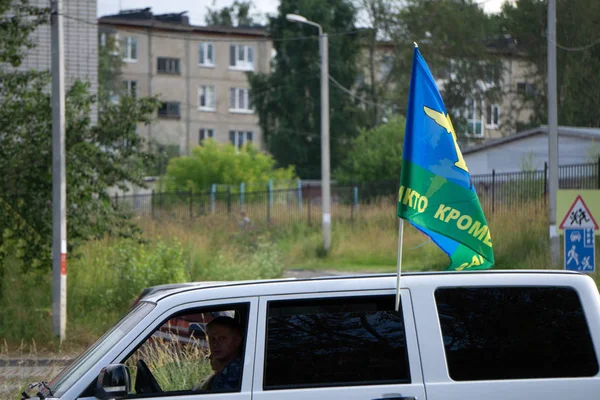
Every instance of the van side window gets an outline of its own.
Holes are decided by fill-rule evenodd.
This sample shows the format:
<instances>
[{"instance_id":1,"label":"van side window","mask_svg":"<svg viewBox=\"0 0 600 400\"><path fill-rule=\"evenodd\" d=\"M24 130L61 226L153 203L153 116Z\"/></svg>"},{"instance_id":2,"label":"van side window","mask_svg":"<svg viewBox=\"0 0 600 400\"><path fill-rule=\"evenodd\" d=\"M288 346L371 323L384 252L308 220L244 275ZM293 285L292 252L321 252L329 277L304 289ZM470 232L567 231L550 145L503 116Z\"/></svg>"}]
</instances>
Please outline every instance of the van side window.
<instances>
[{"instance_id":1,"label":"van side window","mask_svg":"<svg viewBox=\"0 0 600 400\"><path fill-rule=\"evenodd\" d=\"M402 312L394 312L394 296L362 296L350 297L268 302L268 308L264 390L350 385L366 385L396 383L410 383L410 376Z\"/></svg>"},{"instance_id":2,"label":"van side window","mask_svg":"<svg viewBox=\"0 0 600 400\"><path fill-rule=\"evenodd\" d=\"M477 288L441 288L436 290L435 297L444 343L449 376L456 381L582 377L595 376L598 372L598 363L583 309L576 291L570 288L532 287L481 287Z\"/></svg>"}]
</instances>

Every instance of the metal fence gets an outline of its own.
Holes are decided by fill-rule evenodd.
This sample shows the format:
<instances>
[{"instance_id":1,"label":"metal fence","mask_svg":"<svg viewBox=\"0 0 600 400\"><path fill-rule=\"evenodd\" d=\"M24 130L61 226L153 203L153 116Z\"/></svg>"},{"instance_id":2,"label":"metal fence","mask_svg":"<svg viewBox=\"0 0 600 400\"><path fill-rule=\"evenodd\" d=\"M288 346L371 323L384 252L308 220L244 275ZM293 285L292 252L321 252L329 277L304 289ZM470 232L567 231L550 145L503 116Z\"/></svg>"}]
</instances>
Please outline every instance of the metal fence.
<instances>
[{"instance_id":1,"label":"metal fence","mask_svg":"<svg viewBox=\"0 0 600 400\"><path fill-rule=\"evenodd\" d=\"M284 224L304 221L309 224L321 223L321 186L305 185L297 188L244 192L234 191L229 188L216 191L199 192L155 193L144 195L135 195L115 196L113 200L115 205L129 209L139 215L155 219L172 218L185 220L211 216L216 217L227 217L232 216L238 219L242 211L246 212L254 223L273 223ZM543 170L505 173L495 173L480 175L473 175L471 179L486 215L492 215L507 212L515 207L527 205L541 208L546 206L548 187L548 169L546 164ZM360 206L377 204L395 209L400 180L349 185L331 185L332 203L331 210L333 219L353 221L358 218ZM559 166L559 189L600 189L600 162L585 164Z\"/></svg>"}]
</instances>

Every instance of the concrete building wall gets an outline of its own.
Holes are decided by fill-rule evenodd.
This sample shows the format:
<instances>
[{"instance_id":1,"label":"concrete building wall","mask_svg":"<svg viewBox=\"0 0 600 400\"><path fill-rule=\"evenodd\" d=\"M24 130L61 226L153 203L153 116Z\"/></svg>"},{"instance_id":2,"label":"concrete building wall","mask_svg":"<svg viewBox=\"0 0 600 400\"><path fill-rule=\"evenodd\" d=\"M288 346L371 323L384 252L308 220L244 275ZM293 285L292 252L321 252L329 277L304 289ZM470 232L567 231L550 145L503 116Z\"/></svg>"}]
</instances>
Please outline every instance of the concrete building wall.
<instances>
[{"instance_id":1,"label":"concrete building wall","mask_svg":"<svg viewBox=\"0 0 600 400\"><path fill-rule=\"evenodd\" d=\"M539 134L525 138L509 142L470 153L464 154L464 158L472 175L492 173L494 169L496 173L507 172L517 172L527 169L540 170L544 168L544 163L548 161L548 138L546 134ZM598 156L598 139L587 138L559 135L559 165L579 164L590 162L597 162Z\"/></svg>"},{"instance_id":2,"label":"concrete building wall","mask_svg":"<svg viewBox=\"0 0 600 400\"><path fill-rule=\"evenodd\" d=\"M92 93L97 93L98 83L98 50L97 39L98 35L96 9L97 11L97 0L63 0L64 28L65 72L65 86L67 91L76 80L86 81L90 83ZM50 24L39 26L30 37L36 46L28 51L18 70L37 70L42 71L51 70L51 28ZM42 8L49 7L49 0L30 0L30 5ZM95 108L92 115L93 121L97 121L97 112Z\"/></svg>"},{"instance_id":3,"label":"concrete building wall","mask_svg":"<svg viewBox=\"0 0 600 400\"><path fill-rule=\"evenodd\" d=\"M191 29L170 30L136 26L112 25L100 21L102 29L114 29L122 42L126 36L136 37L137 45L137 61L127 62L122 67L122 80L136 80L137 96L156 95L163 101L180 102L180 117L160 117L150 126L140 127L139 132L147 137L155 140L162 144L179 146L180 154L188 154L199 142L201 129L213 129L214 139L221 143L229 143L229 131L252 132L253 143L261 149L263 146L258 117L254 112L230 109L230 88L250 89L246 71L230 66L230 45L252 46L255 72L269 73L272 44L268 39L253 36L228 34L215 32L196 32ZM179 59L179 74L158 73L158 57L166 57ZM215 92L215 109L201 108L199 96L201 86L211 86ZM214 65L201 65L199 61L199 48L202 43L210 43L213 47Z\"/></svg>"}]
</instances>

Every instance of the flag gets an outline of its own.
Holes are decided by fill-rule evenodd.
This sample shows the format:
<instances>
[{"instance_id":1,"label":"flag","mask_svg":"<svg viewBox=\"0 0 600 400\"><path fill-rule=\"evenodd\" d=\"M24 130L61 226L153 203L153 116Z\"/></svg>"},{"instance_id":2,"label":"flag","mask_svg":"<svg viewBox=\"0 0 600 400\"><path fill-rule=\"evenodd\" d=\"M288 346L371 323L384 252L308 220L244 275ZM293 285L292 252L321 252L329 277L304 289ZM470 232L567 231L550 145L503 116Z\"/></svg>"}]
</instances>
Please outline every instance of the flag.
<instances>
[{"instance_id":1,"label":"flag","mask_svg":"<svg viewBox=\"0 0 600 400\"><path fill-rule=\"evenodd\" d=\"M397 212L398 217L408 220L411 224L431 238L450 258L449 270L469 270L490 268L494 263L493 251L490 232L478 198L471 181L469 171L458 145L455 132L449 115L430 71L418 48L415 45L410 85Z\"/></svg>"}]
</instances>

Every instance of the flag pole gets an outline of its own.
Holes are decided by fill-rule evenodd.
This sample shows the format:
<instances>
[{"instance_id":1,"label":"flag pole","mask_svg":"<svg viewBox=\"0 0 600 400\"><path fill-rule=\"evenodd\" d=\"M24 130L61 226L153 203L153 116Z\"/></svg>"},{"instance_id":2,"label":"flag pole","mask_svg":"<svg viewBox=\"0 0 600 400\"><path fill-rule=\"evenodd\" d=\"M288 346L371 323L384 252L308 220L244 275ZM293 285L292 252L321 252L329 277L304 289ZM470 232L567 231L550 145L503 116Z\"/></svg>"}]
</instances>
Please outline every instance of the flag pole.
<instances>
[{"instance_id":1,"label":"flag pole","mask_svg":"<svg viewBox=\"0 0 600 400\"><path fill-rule=\"evenodd\" d=\"M401 218L399 218L398 243L397 269L396 295L395 310L398 313L400 305L400 279L401 275L402 257L402 253L403 231L403 224L404 220Z\"/></svg>"}]
</instances>

